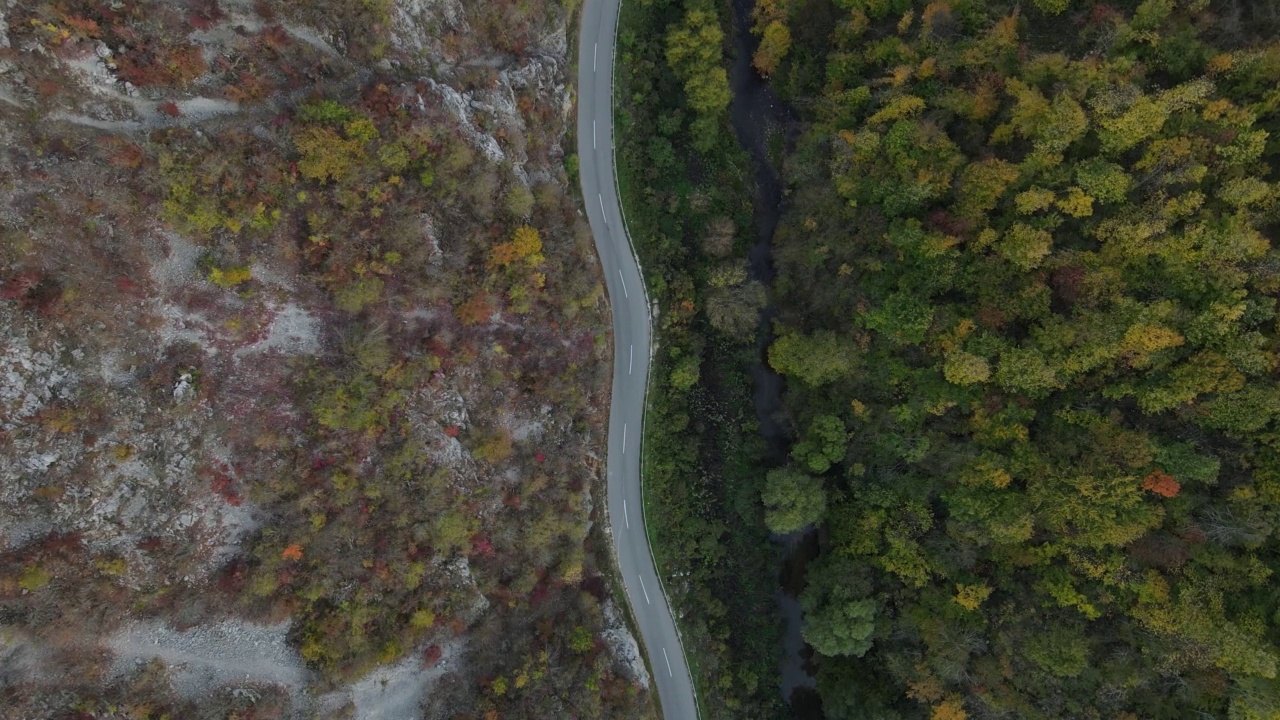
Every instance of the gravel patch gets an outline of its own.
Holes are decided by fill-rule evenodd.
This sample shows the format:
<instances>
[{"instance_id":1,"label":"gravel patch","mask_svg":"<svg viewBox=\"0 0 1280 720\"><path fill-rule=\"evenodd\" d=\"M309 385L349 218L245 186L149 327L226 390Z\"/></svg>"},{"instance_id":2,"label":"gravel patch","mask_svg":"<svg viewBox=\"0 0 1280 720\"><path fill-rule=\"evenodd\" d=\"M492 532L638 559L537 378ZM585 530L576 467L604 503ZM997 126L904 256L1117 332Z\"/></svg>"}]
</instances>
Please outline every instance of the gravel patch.
<instances>
[{"instance_id":1,"label":"gravel patch","mask_svg":"<svg viewBox=\"0 0 1280 720\"><path fill-rule=\"evenodd\" d=\"M225 685L266 684L283 686L295 694L303 691L309 675L286 640L289 622L267 626L229 620L216 624L196 627L186 631L177 631L162 623L135 623L120 630L106 642L114 657L112 675L121 675L156 658L168 665L173 688L181 697L196 698Z\"/></svg>"},{"instance_id":2,"label":"gravel patch","mask_svg":"<svg viewBox=\"0 0 1280 720\"><path fill-rule=\"evenodd\" d=\"M321 325L318 320L304 309L293 303L287 303L277 312L271 321L266 337L261 341L236 352L236 358L241 359L246 355L275 350L289 355L302 354L315 354L320 348L319 334Z\"/></svg>"}]
</instances>

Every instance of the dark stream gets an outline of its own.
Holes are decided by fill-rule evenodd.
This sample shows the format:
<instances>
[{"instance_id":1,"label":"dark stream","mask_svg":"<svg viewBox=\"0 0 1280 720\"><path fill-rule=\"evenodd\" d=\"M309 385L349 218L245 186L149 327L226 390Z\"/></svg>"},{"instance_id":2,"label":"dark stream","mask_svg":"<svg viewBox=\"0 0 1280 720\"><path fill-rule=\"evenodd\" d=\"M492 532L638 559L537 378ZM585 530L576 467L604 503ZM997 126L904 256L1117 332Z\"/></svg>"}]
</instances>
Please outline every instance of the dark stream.
<instances>
[{"instance_id":1,"label":"dark stream","mask_svg":"<svg viewBox=\"0 0 1280 720\"><path fill-rule=\"evenodd\" d=\"M732 98L730 106L732 124L739 143L751 156L756 189L753 207L754 223L759 235L749 254L752 277L767 285L772 283L775 273L772 261L771 243L782 209L782 186L778 170L771 163L769 149L771 140L776 144L794 125L794 115L777 96L773 90L753 69L750 62L759 40L750 31L753 0L733 0L733 37L734 55L729 75ZM754 406L772 461L785 462L789 443L785 426L780 417L783 380L766 364L764 353L772 338L771 323L777 309L770 305L761 312L757 344L761 356L752 369Z\"/></svg>"},{"instance_id":2,"label":"dark stream","mask_svg":"<svg viewBox=\"0 0 1280 720\"><path fill-rule=\"evenodd\" d=\"M798 125L796 115L755 71L750 63L759 41L750 31L753 0L733 0L733 60L729 75L732 97L730 108L732 123L738 143L750 154L755 181L754 222L758 235L749 255L752 278L770 286L773 280L772 240L784 203L779 169L773 166L770 149L791 148ZM805 566L817 555L817 535L811 532L772 537L778 548L778 590L774 593L779 615L784 621L781 649L779 690L797 720L819 720L823 717L814 677L807 661L813 653L801 636L801 608L797 596L803 588ZM766 363L766 350L773 338L772 323L777 308L771 304L762 310L757 335L757 358L751 369L754 407L767 448L769 464L785 464L791 441L782 412L783 379Z\"/></svg>"}]
</instances>

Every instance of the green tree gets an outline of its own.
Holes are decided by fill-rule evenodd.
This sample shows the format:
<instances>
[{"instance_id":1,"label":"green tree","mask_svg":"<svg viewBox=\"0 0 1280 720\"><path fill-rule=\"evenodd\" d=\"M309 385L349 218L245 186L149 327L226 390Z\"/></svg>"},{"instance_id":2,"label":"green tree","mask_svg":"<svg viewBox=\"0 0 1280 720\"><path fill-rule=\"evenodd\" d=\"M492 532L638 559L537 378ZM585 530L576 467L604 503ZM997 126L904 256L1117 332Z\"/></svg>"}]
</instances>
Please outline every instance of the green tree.
<instances>
[{"instance_id":1,"label":"green tree","mask_svg":"<svg viewBox=\"0 0 1280 720\"><path fill-rule=\"evenodd\" d=\"M854 344L829 331L821 331L808 335L786 330L769 346L768 357L770 365L781 374L792 376L811 386L821 386L849 376L858 368L858 350Z\"/></svg>"},{"instance_id":2,"label":"green tree","mask_svg":"<svg viewBox=\"0 0 1280 720\"><path fill-rule=\"evenodd\" d=\"M943 367L944 376L948 382L959 385L968 385L987 381L991 374L989 364L984 358L967 352L957 350L948 354Z\"/></svg>"},{"instance_id":3,"label":"green tree","mask_svg":"<svg viewBox=\"0 0 1280 720\"><path fill-rule=\"evenodd\" d=\"M996 490L988 488L954 488L943 495L949 512L948 525L950 532L967 541L981 545L994 545L1016 546L1029 540L1035 532L1035 517L1023 493L1015 491Z\"/></svg>"},{"instance_id":4,"label":"green tree","mask_svg":"<svg viewBox=\"0 0 1280 720\"><path fill-rule=\"evenodd\" d=\"M1042 397L1051 391L1062 387L1062 382L1057 373L1042 353L1033 348L1012 348L1001 353L995 377L996 383L1007 390L1024 393L1033 397Z\"/></svg>"},{"instance_id":5,"label":"green tree","mask_svg":"<svg viewBox=\"0 0 1280 720\"><path fill-rule=\"evenodd\" d=\"M1101 203L1116 203L1123 202L1132 184L1132 180L1122 167L1099 158L1091 158L1076 165L1075 170L1076 180L1084 191Z\"/></svg>"},{"instance_id":6,"label":"green tree","mask_svg":"<svg viewBox=\"0 0 1280 720\"><path fill-rule=\"evenodd\" d=\"M923 342L933 320L934 310L926 300L908 292L900 291L888 296L880 307L866 314L863 319L868 328L882 333L897 343L905 345L914 345Z\"/></svg>"},{"instance_id":7,"label":"green tree","mask_svg":"<svg viewBox=\"0 0 1280 720\"><path fill-rule=\"evenodd\" d=\"M570 649L579 654L588 652L594 648L594 638L591 632L585 626L579 625L570 632L569 643Z\"/></svg>"},{"instance_id":8,"label":"green tree","mask_svg":"<svg viewBox=\"0 0 1280 720\"><path fill-rule=\"evenodd\" d=\"M805 613L804 638L817 652L829 656L849 656L862 657L872 646L872 639L875 629L876 604L873 600L848 598L839 593L822 599L816 598L807 592L802 598Z\"/></svg>"},{"instance_id":9,"label":"green tree","mask_svg":"<svg viewBox=\"0 0 1280 720\"><path fill-rule=\"evenodd\" d=\"M792 469L778 469L768 472L761 496L765 506L765 522L773 533L785 534L798 531L819 522L825 517L826 501L822 480Z\"/></svg>"},{"instance_id":10,"label":"green tree","mask_svg":"<svg viewBox=\"0 0 1280 720\"><path fill-rule=\"evenodd\" d=\"M469 547L470 539L476 530L475 519L457 511L451 511L437 517L432 528L433 543L441 554L447 555Z\"/></svg>"},{"instance_id":11,"label":"green tree","mask_svg":"<svg viewBox=\"0 0 1280 720\"><path fill-rule=\"evenodd\" d=\"M994 246L999 254L1020 270L1029 271L1039 266L1052 250L1053 240L1052 236L1048 231L1022 223L1016 223L1002 235Z\"/></svg>"},{"instance_id":12,"label":"green tree","mask_svg":"<svg viewBox=\"0 0 1280 720\"><path fill-rule=\"evenodd\" d=\"M26 567L23 571L18 581L18 585L24 592L35 592L40 590L50 583L53 579L53 575L38 564L33 564Z\"/></svg>"},{"instance_id":13,"label":"green tree","mask_svg":"<svg viewBox=\"0 0 1280 720\"><path fill-rule=\"evenodd\" d=\"M708 6L690 8L686 13L682 23L671 28L666 37L666 58L669 65L683 83L687 103L697 116L690 127L695 147L705 152L715 145L720 125L731 98L727 75L723 62L723 32L714 9Z\"/></svg>"},{"instance_id":14,"label":"green tree","mask_svg":"<svg viewBox=\"0 0 1280 720\"><path fill-rule=\"evenodd\" d=\"M958 213L963 217L976 220L995 207L1008 186L1019 177L1019 171L1016 165L999 159L985 159L968 165L961 174L959 180L959 192Z\"/></svg>"},{"instance_id":15,"label":"green tree","mask_svg":"<svg viewBox=\"0 0 1280 720\"><path fill-rule=\"evenodd\" d=\"M349 282L336 290L335 295L335 304L339 309L352 313L360 312L363 308L380 300L384 289L384 283L381 278L374 276L369 276Z\"/></svg>"},{"instance_id":16,"label":"green tree","mask_svg":"<svg viewBox=\"0 0 1280 720\"><path fill-rule=\"evenodd\" d=\"M1280 716L1280 681L1255 677L1250 677L1238 681L1232 690L1228 715L1229 720L1277 720Z\"/></svg>"},{"instance_id":17,"label":"green tree","mask_svg":"<svg viewBox=\"0 0 1280 720\"><path fill-rule=\"evenodd\" d=\"M699 382L701 372L700 368L701 362L699 357L695 355L687 355L677 360L671 372L670 381L672 386L676 389L682 391L689 390Z\"/></svg>"},{"instance_id":18,"label":"green tree","mask_svg":"<svg viewBox=\"0 0 1280 720\"><path fill-rule=\"evenodd\" d=\"M343 123L341 135L335 128L325 125L305 125L293 131L293 141L301 157L298 162L298 170L305 178L321 182L342 182L359 170L367 158L366 149L369 144L378 138L378 131L370 120L350 114L351 119Z\"/></svg>"},{"instance_id":19,"label":"green tree","mask_svg":"<svg viewBox=\"0 0 1280 720\"><path fill-rule=\"evenodd\" d=\"M1077 677L1089 667L1089 651L1088 642L1084 635L1084 629L1059 622L1050 622L1043 625L1043 630L1029 634L1021 644L1024 655L1046 672L1056 677L1065 678Z\"/></svg>"},{"instance_id":20,"label":"green tree","mask_svg":"<svg viewBox=\"0 0 1280 720\"><path fill-rule=\"evenodd\" d=\"M793 445L791 456L804 465L809 471L820 474L825 472L834 464L841 461L845 457L847 440L844 423L839 417L830 415L819 415L813 419L800 441Z\"/></svg>"},{"instance_id":21,"label":"green tree","mask_svg":"<svg viewBox=\"0 0 1280 720\"><path fill-rule=\"evenodd\" d=\"M516 184L506 193L505 206L508 214L517 219L522 220L527 219L533 210L534 198L532 191L522 184Z\"/></svg>"},{"instance_id":22,"label":"green tree","mask_svg":"<svg viewBox=\"0 0 1280 720\"><path fill-rule=\"evenodd\" d=\"M1201 425L1239 435L1256 432L1267 426L1280 412L1280 388L1251 386L1237 392L1222 394L1204 404L1204 411L1199 420Z\"/></svg>"},{"instance_id":23,"label":"green tree","mask_svg":"<svg viewBox=\"0 0 1280 720\"><path fill-rule=\"evenodd\" d=\"M1128 150L1161 131L1170 114L1169 106L1156 97L1141 95L1125 109L1113 115L1104 115L1100 120L1099 138L1105 151L1113 154Z\"/></svg>"}]
</instances>

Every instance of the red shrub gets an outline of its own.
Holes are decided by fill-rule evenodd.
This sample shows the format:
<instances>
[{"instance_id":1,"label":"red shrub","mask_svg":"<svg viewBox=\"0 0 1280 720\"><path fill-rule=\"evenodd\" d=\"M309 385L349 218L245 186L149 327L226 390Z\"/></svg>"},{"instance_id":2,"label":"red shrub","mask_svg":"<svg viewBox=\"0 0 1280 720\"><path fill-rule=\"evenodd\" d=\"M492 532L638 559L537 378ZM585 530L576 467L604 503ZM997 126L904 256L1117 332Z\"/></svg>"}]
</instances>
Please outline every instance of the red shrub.
<instances>
[{"instance_id":1,"label":"red shrub","mask_svg":"<svg viewBox=\"0 0 1280 720\"><path fill-rule=\"evenodd\" d=\"M109 153L106 160L116 167L126 169L136 169L142 165L146 158L145 151L138 145L119 139L114 138L107 141L106 149Z\"/></svg>"},{"instance_id":2,"label":"red shrub","mask_svg":"<svg viewBox=\"0 0 1280 720\"><path fill-rule=\"evenodd\" d=\"M333 458L319 457L314 460L312 464L312 470L322 470L337 463L338 458Z\"/></svg>"},{"instance_id":3,"label":"red shrub","mask_svg":"<svg viewBox=\"0 0 1280 720\"><path fill-rule=\"evenodd\" d=\"M603 576L599 575L592 575L583 579L580 585L581 589L594 597L598 600L603 601L607 594L607 588Z\"/></svg>"},{"instance_id":4,"label":"red shrub","mask_svg":"<svg viewBox=\"0 0 1280 720\"><path fill-rule=\"evenodd\" d=\"M228 100L238 103L247 103L263 99L271 94L272 86L265 78L251 73L242 71L235 82L224 88L224 94Z\"/></svg>"},{"instance_id":5,"label":"red shrub","mask_svg":"<svg viewBox=\"0 0 1280 720\"><path fill-rule=\"evenodd\" d=\"M529 601L531 605L536 605L547 599L550 594L551 589L548 581L545 577L536 584L529 597Z\"/></svg>"},{"instance_id":6,"label":"red shrub","mask_svg":"<svg viewBox=\"0 0 1280 720\"><path fill-rule=\"evenodd\" d=\"M211 480L211 486L213 491L220 494L225 492L232 487L233 481L230 477L224 474L218 473Z\"/></svg>"},{"instance_id":7,"label":"red shrub","mask_svg":"<svg viewBox=\"0 0 1280 720\"><path fill-rule=\"evenodd\" d=\"M44 538L39 544L40 550L47 552L58 552L66 550L79 550L82 543L82 539L80 533L52 533Z\"/></svg>"},{"instance_id":8,"label":"red shrub","mask_svg":"<svg viewBox=\"0 0 1280 720\"><path fill-rule=\"evenodd\" d=\"M947 235L957 237L963 236L972 230L973 222L952 216L943 209L936 209L929 214L926 219L926 225L932 229Z\"/></svg>"},{"instance_id":9,"label":"red shrub","mask_svg":"<svg viewBox=\"0 0 1280 720\"><path fill-rule=\"evenodd\" d=\"M494 555L494 550L491 541L485 537L478 535L472 538L472 543L473 551L483 557L490 557Z\"/></svg>"},{"instance_id":10,"label":"red shrub","mask_svg":"<svg viewBox=\"0 0 1280 720\"><path fill-rule=\"evenodd\" d=\"M206 72L207 66L199 45L190 44L168 47L132 49L117 57L119 77L139 87L160 86L186 86Z\"/></svg>"},{"instance_id":11,"label":"red shrub","mask_svg":"<svg viewBox=\"0 0 1280 720\"><path fill-rule=\"evenodd\" d=\"M269 23L274 22L277 18L275 11L268 0L254 0L253 6L255 13L259 15L264 21Z\"/></svg>"},{"instance_id":12,"label":"red shrub","mask_svg":"<svg viewBox=\"0 0 1280 720\"><path fill-rule=\"evenodd\" d=\"M1086 269L1079 265L1065 265L1053 271L1051 278L1051 283L1058 297L1067 304L1072 304L1077 300L1086 275Z\"/></svg>"},{"instance_id":13,"label":"red shrub","mask_svg":"<svg viewBox=\"0 0 1280 720\"><path fill-rule=\"evenodd\" d=\"M97 22L83 17L79 15L72 15L64 18L64 23L82 37L97 38L100 34L100 28Z\"/></svg>"},{"instance_id":14,"label":"red shrub","mask_svg":"<svg viewBox=\"0 0 1280 720\"><path fill-rule=\"evenodd\" d=\"M494 312L489 298L483 291L479 291L457 309L456 314L459 321L464 325L473 325L487 322Z\"/></svg>"},{"instance_id":15,"label":"red shrub","mask_svg":"<svg viewBox=\"0 0 1280 720\"><path fill-rule=\"evenodd\" d=\"M246 582L246 567L242 561L234 561L225 567L218 576L216 582L218 589L230 595L238 595L243 589Z\"/></svg>"},{"instance_id":16,"label":"red shrub","mask_svg":"<svg viewBox=\"0 0 1280 720\"><path fill-rule=\"evenodd\" d=\"M204 31L210 29L219 21L225 18L225 14L219 6L218 0L189 0L188 4L189 8L188 21L195 29Z\"/></svg>"},{"instance_id":17,"label":"red shrub","mask_svg":"<svg viewBox=\"0 0 1280 720\"><path fill-rule=\"evenodd\" d=\"M1123 14L1115 8L1105 3L1094 4L1091 10L1088 21L1088 25L1097 25L1117 19L1123 19Z\"/></svg>"},{"instance_id":18,"label":"red shrub","mask_svg":"<svg viewBox=\"0 0 1280 720\"><path fill-rule=\"evenodd\" d=\"M43 278L43 274L35 270L29 270L18 273L7 280L0 287L0 299L9 300L19 299L26 296L38 286Z\"/></svg>"},{"instance_id":19,"label":"red shrub","mask_svg":"<svg viewBox=\"0 0 1280 720\"><path fill-rule=\"evenodd\" d=\"M437 644L433 644L424 649L423 655L423 667L428 668L433 666L442 659L443 652L442 648Z\"/></svg>"},{"instance_id":20,"label":"red shrub","mask_svg":"<svg viewBox=\"0 0 1280 720\"><path fill-rule=\"evenodd\" d=\"M980 325L986 328L993 329L998 329L1004 326L1007 321L1005 313L999 309L993 306L988 305L979 308L974 317Z\"/></svg>"},{"instance_id":21,"label":"red shrub","mask_svg":"<svg viewBox=\"0 0 1280 720\"><path fill-rule=\"evenodd\" d=\"M1148 490L1167 498L1175 497L1180 491L1180 484L1171 476L1160 470L1156 470L1147 476L1144 480L1142 484L1143 489Z\"/></svg>"}]
</instances>

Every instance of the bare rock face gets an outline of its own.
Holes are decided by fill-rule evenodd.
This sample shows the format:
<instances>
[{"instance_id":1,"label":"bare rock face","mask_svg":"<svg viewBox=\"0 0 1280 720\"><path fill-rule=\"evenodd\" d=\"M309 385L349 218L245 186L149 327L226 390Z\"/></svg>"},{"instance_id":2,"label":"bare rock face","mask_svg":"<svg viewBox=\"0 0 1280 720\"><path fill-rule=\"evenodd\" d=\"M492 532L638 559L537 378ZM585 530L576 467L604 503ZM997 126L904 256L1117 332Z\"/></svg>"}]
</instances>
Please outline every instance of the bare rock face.
<instances>
[{"instance_id":1,"label":"bare rock face","mask_svg":"<svg viewBox=\"0 0 1280 720\"><path fill-rule=\"evenodd\" d=\"M650 711L636 647L605 593L591 501L607 377L607 316L588 232L567 186L563 138L570 122L569 9L552 1L498 6L442 0L278 2L274 0L0 2L0 334L0 677L17 718L55 718L71 713L167 713L172 717L447 717L533 711L539 716L641 717ZM569 646L584 631L599 642Z\"/></svg>"}]
</instances>

